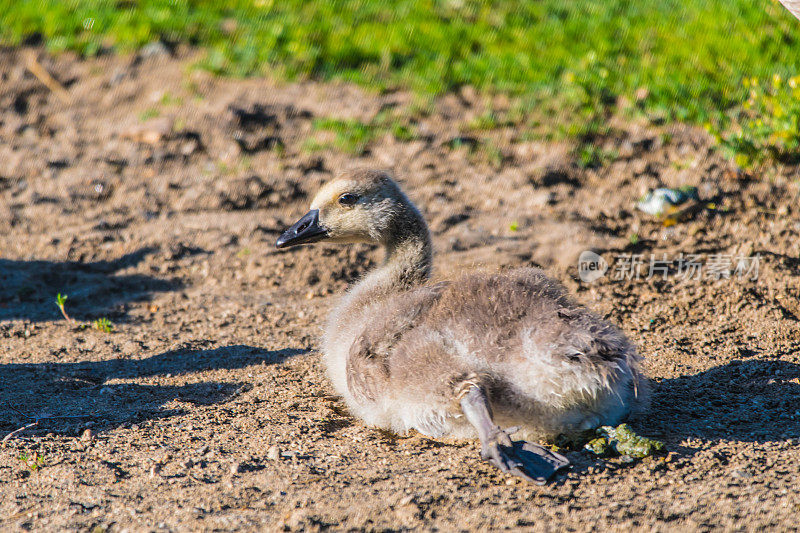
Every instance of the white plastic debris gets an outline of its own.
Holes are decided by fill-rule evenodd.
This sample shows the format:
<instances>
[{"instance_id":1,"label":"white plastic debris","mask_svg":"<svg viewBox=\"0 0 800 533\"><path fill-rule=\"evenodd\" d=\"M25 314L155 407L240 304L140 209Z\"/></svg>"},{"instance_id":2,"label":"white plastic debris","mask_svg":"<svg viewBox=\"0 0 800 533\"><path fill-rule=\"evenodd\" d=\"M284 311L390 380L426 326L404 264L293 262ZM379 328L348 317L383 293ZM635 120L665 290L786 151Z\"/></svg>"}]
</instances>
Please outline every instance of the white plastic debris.
<instances>
[{"instance_id":1,"label":"white plastic debris","mask_svg":"<svg viewBox=\"0 0 800 533\"><path fill-rule=\"evenodd\" d=\"M688 186L675 189L671 188L659 188L649 192L637 203L637 208L651 215L658 216L669 212L673 208L685 203L690 200L698 200L697 188Z\"/></svg>"}]
</instances>

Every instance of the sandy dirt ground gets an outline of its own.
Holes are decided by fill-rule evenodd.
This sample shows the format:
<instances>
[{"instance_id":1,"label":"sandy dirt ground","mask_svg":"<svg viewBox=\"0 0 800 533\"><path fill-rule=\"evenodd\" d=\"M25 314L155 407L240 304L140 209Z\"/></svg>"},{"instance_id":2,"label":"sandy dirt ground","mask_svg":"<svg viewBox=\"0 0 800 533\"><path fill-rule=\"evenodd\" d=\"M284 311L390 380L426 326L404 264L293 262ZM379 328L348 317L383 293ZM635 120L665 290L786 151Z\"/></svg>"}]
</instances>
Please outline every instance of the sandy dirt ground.
<instances>
[{"instance_id":1,"label":"sandy dirt ground","mask_svg":"<svg viewBox=\"0 0 800 533\"><path fill-rule=\"evenodd\" d=\"M36 52L40 62L68 92L65 102L30 74L20 51L0 50L0 437L33 423L0 444L0 529L109 531L334 530L762 530L795 530L800 512L800 202L800 176L797 167L742 173L713 149L712 141L701 129L610 118L611 132L597 143L617 156L600 168L584 169L568 143L525 140L510 127L479 135L464 128L487 104L468 90L438 99L431 114L420 113L407 93L374 94L347 85L220 79L193 68L190 52L79 60ZM653 384L652 407L631 422L638 433L665 441L668 454L632 462L567 450L574 467L545 487L523 483L480 461L478 442L435 441L416 434L399 436L366 426L350 416L327 382L316 346L326 314L345 287L382 259L378 249L324 245L279 251L273 245L280 231L304 212L316 188L340 169L358 165L392 170L429 220L435 238L437 278L465 270L541 265L587 305L622 327L640 349ZM370 120L381 111L415 116L418 138L407 142L379 136L363 154L307 150L309 137L324 145L331 134L312 128L315 117ZM704 207L669 228L634 208L637 200L652 187L697 185ZM578 279L577 256L591 248L612 264L604 277L589 284ZM741 257L758 257L757 281L734 271ZM676 261L667 273L650 276L651 255ZM677 261L693 253L703 279L690 278ZM80 325L104 317L115 324L111 334ZM67 294L68 323L55 305L56 293ZM643 271L637 279L625 266L641 258Z\"/></svg>"}]
</instances>

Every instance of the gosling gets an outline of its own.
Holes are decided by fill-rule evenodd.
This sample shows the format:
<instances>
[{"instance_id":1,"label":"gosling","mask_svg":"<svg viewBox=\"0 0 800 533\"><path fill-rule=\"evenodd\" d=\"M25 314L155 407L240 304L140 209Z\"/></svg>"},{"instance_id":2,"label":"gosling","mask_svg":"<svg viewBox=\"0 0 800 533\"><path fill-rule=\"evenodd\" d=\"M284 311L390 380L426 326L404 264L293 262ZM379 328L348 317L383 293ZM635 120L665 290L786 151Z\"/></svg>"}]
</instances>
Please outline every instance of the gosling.
<instances>
[{"instance_id":1,"label":"gosling","mask_svg":"<svg viewBox=\"0 0 800 533\"><path fill-rule=\"evenodd\" d=\"M450 282L428 284L432 265L431 235L421 214L387 173L363 169L344 173L323 186L311 203L311 210L280 236L275 246L282 248L320 241L347 243L367 242L385 247L385 262L353 285L330 315L323 338L322 355L332 384L353 413L368 424L403 434L413 429L429 437L480 438L481 456L502 470L540 484L570 463L564 456L524 440L511 441L514 433L527 440L551 439L621 422L641 401L640 359L630 341L618 329L570 299L564 287L536 268L524 268L501 274L472 273Z\"/></svg>"}]
</instances>

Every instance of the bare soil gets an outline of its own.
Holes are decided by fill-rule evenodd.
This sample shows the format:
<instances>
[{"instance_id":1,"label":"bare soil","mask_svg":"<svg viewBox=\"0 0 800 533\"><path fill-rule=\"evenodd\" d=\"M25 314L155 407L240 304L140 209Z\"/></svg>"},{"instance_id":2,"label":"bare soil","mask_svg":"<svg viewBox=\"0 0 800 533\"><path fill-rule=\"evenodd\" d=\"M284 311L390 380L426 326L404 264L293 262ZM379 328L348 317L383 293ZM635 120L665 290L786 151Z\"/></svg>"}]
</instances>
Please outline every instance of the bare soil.
<instances>
[{"instance_id":1,"label":"bare soil","mask_svg":"<svg viewBox=\"0 0 800 533\"><path fill-rule=\"evenodd\" d=\"M27 70L20 50L0 50L0 437L34 423L0 444L0 529L123 531L254 530L711 530L795 530L800 512L800 218L800 175L795 167L742 173L716 152L704 131L681 125L657 126L633 119L610 118L612 132L596 142L618 155L601 168L582 169L569 143L525 141L510 127L479 135L498 149L491 158L463 127L487 103L467 90L438 99L432 114L416 114L421 138L404 143L384 135L360 155L303 149L308 138L326 141L325 132L313 131L313 118L330 116L368 121L383 109L415 113L411 94L374 94L349 85L220 79L193 68L191 51L89 60L38 53L40 62L67 90L70 102L62 101ZM632 423L638 433L665 441L669 454L631 462L567 450L574 467L545 487L517 482L480 460L477 442L438 442L416 434L397 437L352 418L327 383L316 346L322 322L337 295L381 258L378 249L322 245L277 252L273 244L280 231L303 213L318 185L352 164L374 166L392 170L432 223L440 278L471 268L500 269L540 264L586 304L620 325L640 348L653 383L652 406ZM676 271L646 279L650 255L676 259L682 254L760 257L758 279L684 279ZM704 208L669 228L633 207L641 195L655 186L698 185ZM583 249L599 251L613 266L606 276L590 284L578 280L577 257ZM639 279L618 279L615 259L619 254L642 254L646 269ZM115 323L111 334L80 325L103 316ZM67 294L68 323L55 305L56 293Z\"/></svg>"}]
</instances>

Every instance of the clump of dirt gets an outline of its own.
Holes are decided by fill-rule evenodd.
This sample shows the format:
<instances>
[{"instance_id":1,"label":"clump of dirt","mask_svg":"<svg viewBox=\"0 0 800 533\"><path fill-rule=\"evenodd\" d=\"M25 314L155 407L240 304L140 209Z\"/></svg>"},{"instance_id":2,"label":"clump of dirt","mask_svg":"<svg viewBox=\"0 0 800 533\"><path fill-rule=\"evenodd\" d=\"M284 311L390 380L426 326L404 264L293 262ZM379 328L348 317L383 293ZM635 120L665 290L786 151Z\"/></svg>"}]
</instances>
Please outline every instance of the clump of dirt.
<instances>
[{"instance_id":1,"label":"clump of dirt","mask_svg":"<svg viewBox=\"0 0 800 533\"><path fill-rule=\"evenodd\" d=\"M593 140L599 149L618 155L596 168L583 168L572 144L525 140L511 126L483 133L467 132L466 123L484 111L484 102L445 95L428 115L414 111L409 94L370 94L350 85L220 79L190 68L194 52L85 60L37 52L41 65L66 87L71 103L63 103L28 72L17 50L0 50L0 436L15 433L0 445L0 521L6 529L453 529L528 528L551 524L560 529L785 529L794 527L800 500L794 483L800 474L800 184L796 166L742 173L720 155L701 129L609 117L610 134ZM477 442L437 442L418 435L395 436L363 425L334 397L316 350L321 325L336 295L381 260L380 252L368 246L274 249L276 236L304 212L315 190L340 169L358 165L391 169L432 224L437 279L469 269L505 269L539 264L582 301L624 329L642 353L654 385L650 410L629 422L635 432L662 441L670 453L629 463L580 450L566 452L575 466L545 488L521 484L481 461ZM316 117L369 122L386 106L408 115L417 133L410 141L380 136L359 157L331 150L307 152ZM636 202L650 189L696 186L700 209L670 225L636 209ZM81 321L109 318L113 332L76 328L62 318L54 300L57 293L68 294L69 313ZM577 260L588 249L606 261L604 274L591 282L582 281ZM739 264L757 257L757 273Z\"/></svg>"}]
</instances>

